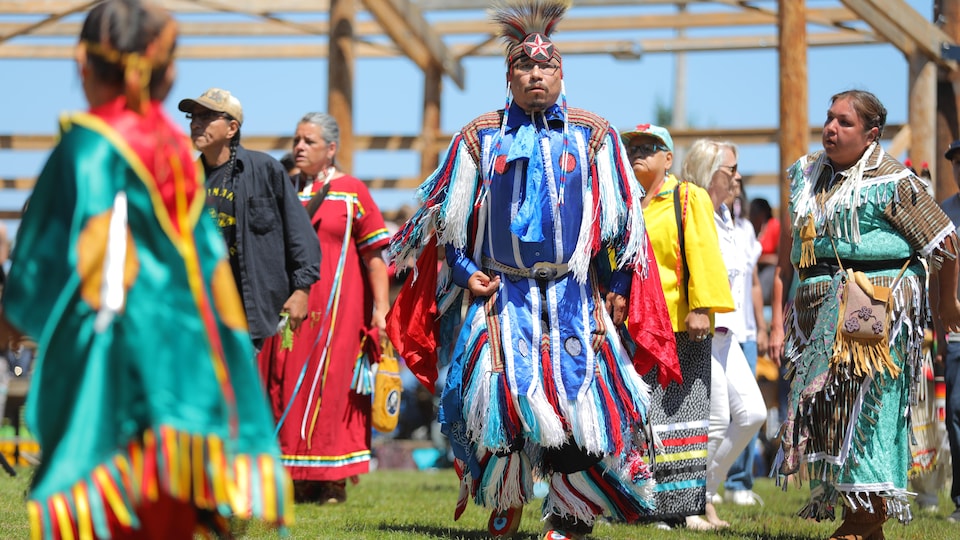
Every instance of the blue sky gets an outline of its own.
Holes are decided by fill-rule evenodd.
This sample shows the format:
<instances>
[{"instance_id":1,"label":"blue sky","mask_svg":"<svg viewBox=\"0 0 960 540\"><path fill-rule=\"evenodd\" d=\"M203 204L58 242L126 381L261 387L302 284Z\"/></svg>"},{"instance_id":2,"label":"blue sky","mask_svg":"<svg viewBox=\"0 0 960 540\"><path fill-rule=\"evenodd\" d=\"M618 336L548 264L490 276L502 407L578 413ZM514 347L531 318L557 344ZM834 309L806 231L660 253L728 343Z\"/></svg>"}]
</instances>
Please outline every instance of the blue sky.
<instances>
[{"instance_id":1,"label":"blue sky","mask_svg":"<svg viewBox=\"0 0 960 540\"><path fill-rule=\"evenodd\" d=\"M186 130L187 124L175 107L180 98L196 96L212 85L232 90L244 104L244 134L291 134L298 119L307 111L326 110L326 63L325 59L252 61L179 61L179 78L165 106ZM686 99L689 125L699 127L775 127L778 122L778 83L776 50L688 52ZM607 56L565 56L565 82L569 104L598 112L620 128L652 120L658 103L671 106L674 94L674 56L666 53L649 53L636 60L617 60ZM810 123L819 124L828 106L828 99L834 92L858 86L876 93L889 110L888 123L906 123L908 65L902 54L890 45L809 48L808 57ZM74 65L66 60L0 60L0 72L5 82L0 88L0 133L53 134L59 113L86 107ZM358 59L355 72L354 131L363 134L417 134L421 125L422 73L407 59ZM503 106L505 95L503 62L502 58L465 58L466 82L464 90L445 79L441 120L443 132L451 133L480 113ZM415 176L419 169L416 153L359 152L353 161L356 176ZM15 153L0 150L0 177L35 176L42 166L46 152ZM740 167L744 173L773 173L779 167L776 146L741 146ZM414 201L412 192L374 191L375 199L386 209ZM0 209L17 208L25 194L11 191L0 193ZM929 21L933 0L908 0ZM747 194L777 200L776 189L755 189ZM807 0L811 8L823 3Z\"/></svg>"}]
</instances>

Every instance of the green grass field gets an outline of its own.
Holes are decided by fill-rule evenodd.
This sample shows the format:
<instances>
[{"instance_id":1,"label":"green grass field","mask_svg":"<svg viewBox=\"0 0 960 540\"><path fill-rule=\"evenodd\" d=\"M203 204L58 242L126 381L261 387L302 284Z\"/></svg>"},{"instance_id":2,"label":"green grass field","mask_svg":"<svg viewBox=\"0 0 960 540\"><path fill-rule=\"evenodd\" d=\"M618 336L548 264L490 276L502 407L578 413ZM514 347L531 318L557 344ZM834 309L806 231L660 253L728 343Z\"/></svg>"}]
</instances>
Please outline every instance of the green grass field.
<instances>
[{"instance_id":1,"label":"green grass field","mask_svg":"<svg viewBox=\"0 0 960 540\"><path fill-rule=\"evenodd\" d=\"M453 512L458 490L455 473L451 470L418 472L381 470L362 477L358 486L348 486L348 501L340 505L296 505L296 524L289 530L291 539L453 539L476 540L487 538L486 529L487 512L471 504L459 521L453 521ZM731 522L733 527L723 532L661 531L649 526L598 523L590 539L637 539L650 540L692 538L799 540L827 538L837 523L818 523L794 517L806 497L806 486L782 492L770 479L759 479L755 489L765 501L765 506L748 508L725 504L717 507L721 517ZM0 476L0 540L28 539L28 525L23 499L31 470L22 467L17 477ZM944 518L954 509L942 494L941 511L935 515L921 514L907 527L891 521L884 527L888 539L953 540L960 538L960 525L947 522ZM540 537L539 505L535 503L527 507L518 539L535 540ZM277 537L276 533L258 524L251 524L241 537L253 539Z\"/></svg>"}]
</instances>

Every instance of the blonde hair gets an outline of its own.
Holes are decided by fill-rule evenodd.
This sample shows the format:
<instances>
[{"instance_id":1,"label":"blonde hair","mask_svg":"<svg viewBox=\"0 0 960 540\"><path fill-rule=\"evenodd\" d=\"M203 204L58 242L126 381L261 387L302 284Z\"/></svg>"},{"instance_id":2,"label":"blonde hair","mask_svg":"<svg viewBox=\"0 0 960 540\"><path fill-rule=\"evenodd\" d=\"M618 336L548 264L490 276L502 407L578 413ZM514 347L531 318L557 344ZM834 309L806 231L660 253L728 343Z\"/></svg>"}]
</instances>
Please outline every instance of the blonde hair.
<instances>
[{"instance_id":1,"label":"blonde hair","mask_svg":"<svg viewBox=\"0 0 960 540\"><path fill-rule=\"evenodd\" d=\"M697 139L687 153L683 162L681 174L684 181L688 181L704 189L708 189L714 174L723 163L723 150L728 149L733 153L734 157L738 157L737 146L732 142L707 139Z\"/></svg>"}]
</instances>

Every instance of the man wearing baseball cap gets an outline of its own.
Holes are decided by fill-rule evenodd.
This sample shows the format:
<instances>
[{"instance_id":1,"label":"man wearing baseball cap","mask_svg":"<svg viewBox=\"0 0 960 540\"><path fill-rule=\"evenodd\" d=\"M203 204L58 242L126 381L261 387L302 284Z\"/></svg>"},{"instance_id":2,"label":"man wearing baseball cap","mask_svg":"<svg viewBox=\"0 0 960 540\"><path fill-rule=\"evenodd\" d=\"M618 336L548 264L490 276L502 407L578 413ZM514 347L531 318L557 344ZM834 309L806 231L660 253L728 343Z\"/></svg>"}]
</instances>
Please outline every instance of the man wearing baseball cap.
<instances>
[{"instance_id":1,"label":"man wearing baseball cap","mask_svg":"<svg viewBox=\"0 0 960 540\"><path fill-rule=\"evenodd\" d=\"M201 154L199 158L205 172L208 210L217 222L228 248L233 275L243 302L251 338L259 351L265 339L276 333L282 312L286 314L291 328L296 329L307 314L307 299L310 286L319 279L320 249L310 221L282 165L268 154L245 149L240 144L240 128L243 121L241 102L227 90L211 87L197 98L181 100L178 107L189 118L191 139Z\"/></svg>"}]
</instances>

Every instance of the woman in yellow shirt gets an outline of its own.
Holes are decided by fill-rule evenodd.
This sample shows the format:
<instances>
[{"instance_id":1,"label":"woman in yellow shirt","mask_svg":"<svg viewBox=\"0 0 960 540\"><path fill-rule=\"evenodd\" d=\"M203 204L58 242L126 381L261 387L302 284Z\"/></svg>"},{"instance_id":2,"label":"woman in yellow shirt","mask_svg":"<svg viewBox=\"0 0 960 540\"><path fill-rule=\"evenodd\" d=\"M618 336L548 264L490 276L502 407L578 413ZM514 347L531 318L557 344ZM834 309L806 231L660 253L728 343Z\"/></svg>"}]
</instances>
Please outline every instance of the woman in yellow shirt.
<instances>
[{"instance_id":1,"label":"woman in yellow shirt","mask_svg":"<svg viewBox=\"0 0 960 540\"><path fill-rule=\"evenodd\" d=\"M673 163L673 140L666 128L649 124L642 124L622 134L635 175L647 192L642 204L652 247L657 259L663 290L676 339L683 384L671 383L665 388L657 384L656 368L643 376L652 388L650 422L665 446L656 457L654 472L658 487L656 498L658 526L669 527L683 524L687 517L713 513L712 505L705 498L708 432L710 405L709 400L713 314L732 311L734 307L715 227L713 203L705 190L677 179L667 172ZM689 527L712 528L705 520L692 520Z\"/></svg>"}]
</instances>

